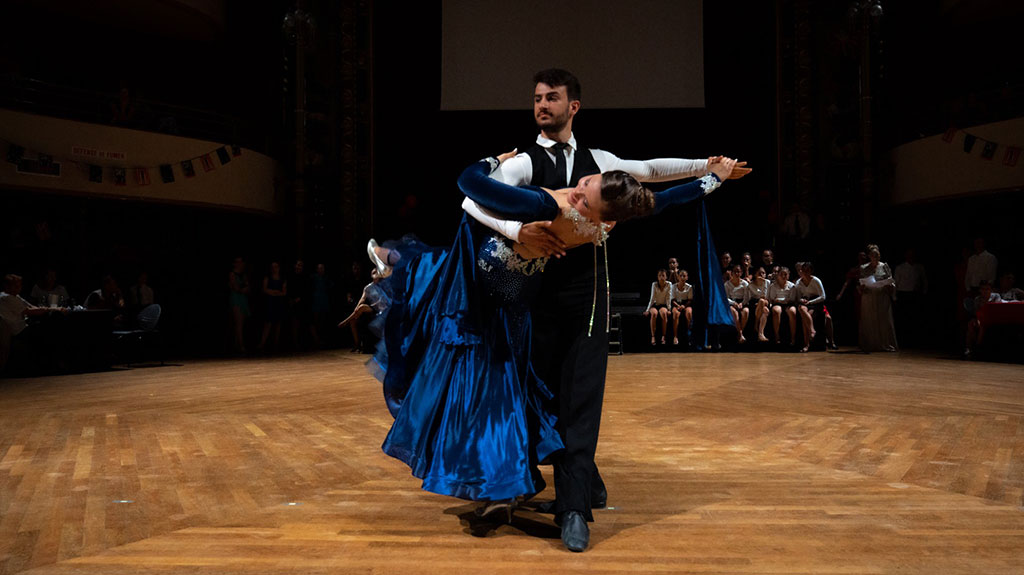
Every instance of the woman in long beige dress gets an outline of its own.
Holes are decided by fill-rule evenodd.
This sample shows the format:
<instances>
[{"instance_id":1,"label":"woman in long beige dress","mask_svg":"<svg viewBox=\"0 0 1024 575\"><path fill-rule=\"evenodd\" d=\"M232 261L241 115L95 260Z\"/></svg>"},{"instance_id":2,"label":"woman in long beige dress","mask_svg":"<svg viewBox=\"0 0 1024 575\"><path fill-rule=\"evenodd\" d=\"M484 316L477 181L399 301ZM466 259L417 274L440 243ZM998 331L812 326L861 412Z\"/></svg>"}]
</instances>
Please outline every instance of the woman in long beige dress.
<instances>
[{"instance_id":1,"label":"woman in long beige dress","mask_svg":"<svg viewBox=\"0 0 1024 575\"><path fill-rule=\"evenodd\" d=\"M880 261L880 252L877 245L869 245L866 250L870 260L860 267L861 284L859 288L861 295L861 309L859 329L859 345L863 351L897 351L897 341L892 312L892 303L895 286L891 269L886 263Z\"/></svg>"}]
</instances>

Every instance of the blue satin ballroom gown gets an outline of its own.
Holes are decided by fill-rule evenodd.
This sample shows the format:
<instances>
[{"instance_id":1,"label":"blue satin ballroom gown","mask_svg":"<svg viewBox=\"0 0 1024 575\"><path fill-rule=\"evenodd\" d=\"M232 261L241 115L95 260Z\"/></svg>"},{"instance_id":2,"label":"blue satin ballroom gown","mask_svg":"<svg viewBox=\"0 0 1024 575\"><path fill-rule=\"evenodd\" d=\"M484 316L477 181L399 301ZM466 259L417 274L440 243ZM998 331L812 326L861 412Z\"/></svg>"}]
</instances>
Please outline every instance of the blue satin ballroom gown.
<instances>
[{"instance_id":1,"label":"blue satin ballroom gown","mask_svg":"<svg viewBox=\"0 0 1024 575\"><path fill-rule=\"evenodd\" d=\"M382 447L386 453L406 463L427 491L472 500L498 500L541 492L545 485L536 465L564 447L556 428L557 407L552 402L553 394L535 374L530 363L531 329L530 305L539 288L546 258L525 260L512 250L514 243L464 215L451 248L430 247L409 236L390 246L402 255L387 280L393 300L385 318L383 348L371 362L372 370L383 380L386 403L395 420ZM486 208L519 221L553 220L561 212L553 197L538 187L512 187L488 178L491 167L486 161L468 167L459 178L460 190ZM700 179L656 195L663 205L686 202L702 195Z\"/></svg>"}]
</instances>

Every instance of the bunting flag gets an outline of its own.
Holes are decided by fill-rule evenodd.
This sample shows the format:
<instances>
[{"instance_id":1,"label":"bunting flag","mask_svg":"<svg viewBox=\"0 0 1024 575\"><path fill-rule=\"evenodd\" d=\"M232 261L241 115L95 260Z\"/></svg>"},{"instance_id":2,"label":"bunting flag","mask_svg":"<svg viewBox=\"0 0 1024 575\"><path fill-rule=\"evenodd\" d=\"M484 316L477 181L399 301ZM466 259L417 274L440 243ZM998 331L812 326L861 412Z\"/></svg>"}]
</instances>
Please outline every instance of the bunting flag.
<instances>
[{"instance_id":1,"label":"bunting flag","mask_svg":"<svg viewBox=\"0 0 1024 575\"><path fill-rule=\"evenodd\" d=\"M1017 165L1021 152L1021 148L1016 146L1008 146L1005 151L1002 163L1006 166L1013 167Z\"/></svg>"},{"instance_id":2,"label":"bunting flag","mask_svg":"<svg viewBox=\"0 0 1024 575\"><path fill-rule=\"evenodd\" d=\"M963 145L963 149L965 153L971 153L974 145L977 139L977 137L971 134L965 134L964 144Z\"/></svg>"},{"instance_id":3,"label":"bunting flag","mask_svg":"<svg viewBox=\"0 0 1024 575\"><path fill-rule=\"evenodd\" d=\"M205 172L209 172L230 162L234 158L241 156L243 151L241 146L234 144L221 146L206 153L184 160L147 166L105 166L75 159L74 156L90 156L94 162L96 158L123 162L127 159L123 152L118 152L119 156L113 156L114 152L99 152L79 146L73 146L71 157L61 157L35 150L27 151L25 147L0 137L0 146L8 145L6 157L7 161L16 165L18 173L56 177L62 177L61 168L62 159L78 167L78 173L92 183L104 183L104 171L110 170L109 181L118 186L127 186L129 171L134 175L132 184L142 186L151 184L151 170L158 170L162 184L172 184L176 182L174 171L175 164L180 165L182 174L185 179L196 177L197 171L194 162L199 160ZM219 162L212 160L215 152ZM93 154L85 154L82 149Z\"/></svg>"},{"instance_id":4,"label":"bunting flag","mask_svg":"<svg viewBox=\"0 0 1024 575\"><path fill-rule=\"evenodd\" d=\"M986 141L982 150L981 157L986 160L992 160L995 154L996 149L998 144L996 142Z\"/></svg>"},{"instance_id":5,"label":"bunting flag","mask_svg":"<svg viewBox=\"0 0 1024 575\"><path fill-rule=\"evenodd\" d=\"M166 184L173 183L175 180L171 164L164 164L159 168L162 181Z\"/></svg>"},{"instance_id":6,"label":"bunting flag","mask_svg":"<svg viewBox=\"0 0 1024 575\"><path fill-rule=\"evenodd\" d=\"M944 134L942 138L946 143L951 143L955 136L958 131L958 129L954 127L950 127Z\"/></svg>"}]
</instances>

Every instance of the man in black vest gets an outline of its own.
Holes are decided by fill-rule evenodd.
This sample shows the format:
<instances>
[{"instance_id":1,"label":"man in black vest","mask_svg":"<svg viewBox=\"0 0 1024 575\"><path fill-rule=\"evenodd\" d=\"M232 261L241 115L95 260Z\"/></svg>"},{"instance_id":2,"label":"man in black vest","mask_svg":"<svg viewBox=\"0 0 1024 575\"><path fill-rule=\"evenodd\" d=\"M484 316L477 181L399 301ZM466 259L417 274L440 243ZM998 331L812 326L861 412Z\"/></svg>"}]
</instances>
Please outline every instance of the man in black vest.
<instances>
[{"instance_id":1,"label":"man in black vest","mask_svg":"<svg viewBox=\"0 0 1024 575\"><path fill-rule=\"evenodd\" d=\"M538 374L557 396L560 432L566 448L553 462L556 498L552 509L562 526L562 540L570 551L584 551L589 543L588 521L593 521L591 509L605 507L608 493L594 461L600 423L608 355L607 317L607 283L603 247L586 244L564 252L564 245L546 231L546 222L523 224L505 222L502 234L512 228L519 232L513 239L543 253L562 255L561 259L552 259L545 267L541 290L533 309L533 363ZM500 166L491 176L510 185L534 185L555 189L575 186L581 177L617 169L628 172L643 182L671 180L706 174L709 160L662 159L643 161L622 160L603 150L580 148L572 132L572 120L580 108L580 83L570 72L552 68L535 74L534 114L540 133L536 143ZM738 178L750 171L739 164L730 177Z\"/></svg>"}]
</instances>

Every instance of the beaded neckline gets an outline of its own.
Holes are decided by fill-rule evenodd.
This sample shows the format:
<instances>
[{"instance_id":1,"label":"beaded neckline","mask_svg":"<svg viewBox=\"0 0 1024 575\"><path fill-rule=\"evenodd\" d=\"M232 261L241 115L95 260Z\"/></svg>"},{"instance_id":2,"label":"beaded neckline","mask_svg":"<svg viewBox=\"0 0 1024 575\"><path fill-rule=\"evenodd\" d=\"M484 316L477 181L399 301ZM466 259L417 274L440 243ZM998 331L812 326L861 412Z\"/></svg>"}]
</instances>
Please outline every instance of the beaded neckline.
<instances>
[{"instance_id":1,"label":"beaded neckline","mask_svg":"<svg viewBox=\"0 0 1024 575\"><path fill-rule=\"evenodd\" d=\"M567 219L573 223L575 233L580 236L592 239L593 243L597 245L603 245L608 238L610 226L605 223L597 224L585 217L574 207L570 206L563 208L563 214Z\"/></svg>"}]
</instances>

